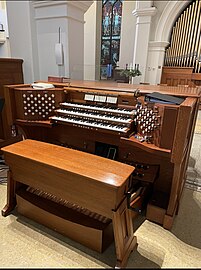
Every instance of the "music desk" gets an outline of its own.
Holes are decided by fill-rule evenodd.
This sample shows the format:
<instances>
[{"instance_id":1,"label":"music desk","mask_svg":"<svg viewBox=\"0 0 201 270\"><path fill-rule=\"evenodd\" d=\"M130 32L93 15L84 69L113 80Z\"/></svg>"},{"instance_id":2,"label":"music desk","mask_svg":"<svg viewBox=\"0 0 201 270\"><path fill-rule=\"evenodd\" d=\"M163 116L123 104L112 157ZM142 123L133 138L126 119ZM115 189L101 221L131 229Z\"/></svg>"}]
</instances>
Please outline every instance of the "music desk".
<instances>
[{"instance_id":1,"label":"music desk","mask_svg":"<svg viewBox=\"0 0 201 270\"><path fill-rule=\"evenodd\" d=\"M61 198L67 202L72 202L108 219L111 219L112 223L117 262L116 267L124 267L131 252L137 244L136 236L134 236L132 220L130 211L127 207L125 192L129 189L131 179L131 175L134 171L134 167L126 164L84 152L34 140L27 139L2 148L6 164L9 165L7 189L7 203L2 211L2 216L7 216L18 204L17 195L22 186L34 188L43 191L57 198ZM49 212L56 218L60 216L60 210L53 211L54 206L48 210L47 205L52 202L47 200L45 204L46 206L45 213ZM84 244L93 248L92 242L96 240L89 237ZM38 219L29 211L26 215L40 222L40 216ZM51 227L51 218L48 225L47 223L48 217L45 225ZM66 232L67 236L72 237L71 232ZM24 196L25 200L29 201L28 196ZM40 204L33 210L40 209ZM43 207L42 198L41 201L41 208ZM89 230L89 224L85 226ZM40 201L40 197L35 201ZM79 237L75 240L79 241Z\"/></svg>"}]
</instances>

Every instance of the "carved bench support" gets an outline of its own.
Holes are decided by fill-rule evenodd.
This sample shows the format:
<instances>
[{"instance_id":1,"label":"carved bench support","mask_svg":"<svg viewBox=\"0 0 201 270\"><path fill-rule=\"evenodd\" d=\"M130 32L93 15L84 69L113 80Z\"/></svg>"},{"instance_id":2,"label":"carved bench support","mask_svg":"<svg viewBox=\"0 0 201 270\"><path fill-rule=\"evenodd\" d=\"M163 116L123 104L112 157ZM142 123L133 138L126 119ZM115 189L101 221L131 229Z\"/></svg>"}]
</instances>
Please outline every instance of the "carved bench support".
<instances>
[{"instance_id":1,"label":"carved bench support","mask_svg":"<svg viewBox=\"0 0 201 270\"><path fill-rule=\"evenodd\" d=\"M137 246L137 240L136 236L134 236L132 220L131 213L127 207L126 200L126 198L117 210L113 212L113 226L115 242L116 253L117 261L115 269L116 268L124 268L126 265L130 254Z\"/></svg>"},{"instance_id":2,"label":"carved bench support","mask_svg":"<svg viewBox=\"0 0 201 270\"><path fill-rule=\"evenodd\" d=\"M13 180L11 171L9 170L7 173L7 203L2 210L2 216L6 217L15 207L16 205L15 186L15 181Z\"/></svg>"}]
</instances>

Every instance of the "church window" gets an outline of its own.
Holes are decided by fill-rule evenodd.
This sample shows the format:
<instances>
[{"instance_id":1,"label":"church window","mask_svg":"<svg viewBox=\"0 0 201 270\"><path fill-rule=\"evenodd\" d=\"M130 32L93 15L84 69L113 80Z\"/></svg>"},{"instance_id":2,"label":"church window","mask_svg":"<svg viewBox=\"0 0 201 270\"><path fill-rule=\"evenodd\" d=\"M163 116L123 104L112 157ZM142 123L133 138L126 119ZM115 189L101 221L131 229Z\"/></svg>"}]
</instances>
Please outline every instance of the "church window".
<instances>
[{"instance_id":1,"label":"church window","mask_svg":"<svg viewBox=\"0 0 201 270\"><path fill-rule=\"evenodd\" d=\"M111 78L112 76L112 72L113 68L117 65L117 63L119 60L120 42L121 28L122 8L122 4L123 0L102 0L102 21L101 44L101 78Z\"/></svg>"}]
</instances>

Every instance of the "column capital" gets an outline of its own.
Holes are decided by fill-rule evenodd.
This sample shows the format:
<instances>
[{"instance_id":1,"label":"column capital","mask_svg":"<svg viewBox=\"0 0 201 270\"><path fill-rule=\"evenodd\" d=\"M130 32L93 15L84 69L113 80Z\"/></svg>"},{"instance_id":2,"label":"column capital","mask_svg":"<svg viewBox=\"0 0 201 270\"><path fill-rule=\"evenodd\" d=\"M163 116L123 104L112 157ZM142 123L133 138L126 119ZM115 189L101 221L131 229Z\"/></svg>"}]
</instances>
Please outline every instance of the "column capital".
<instances>
[{"instance_id":1,"label":"column capital","mask_svg":"<svg viewBox=\"0 0 201 270\"><path fill-rule=\"evenodd\" d=\"M170 43L171 42L165 41L150 41L149 44L149 51L165 51L165 49Z\"/></svg>"},{"instance_id":2,"label":"column capital","mask_svg":"<svg viewBox=\"0 0 201 270\"><path fill-rule=\"evenodd\" d=\"M137 17L147 16L151 16L150 17L155 15L157 12L157 8L155 7L148 7L150 8L137 9L133 10L132 14Z\"/></svg>"},{"instance_id":3,"label":"column capital","mask_svg":"<svg viewBox=\"0 0 201 270\"><path fill-rule=\"evenodd\" d=\"M84 12L86 12L91 5L92 5L93 1L69 1L65 0L51 1L41 1L34 0L30 1L33 3L34 8L38 8L54 6L67 5L71 5L77 8L78 8Z\"/></svg>"}]
</instances>

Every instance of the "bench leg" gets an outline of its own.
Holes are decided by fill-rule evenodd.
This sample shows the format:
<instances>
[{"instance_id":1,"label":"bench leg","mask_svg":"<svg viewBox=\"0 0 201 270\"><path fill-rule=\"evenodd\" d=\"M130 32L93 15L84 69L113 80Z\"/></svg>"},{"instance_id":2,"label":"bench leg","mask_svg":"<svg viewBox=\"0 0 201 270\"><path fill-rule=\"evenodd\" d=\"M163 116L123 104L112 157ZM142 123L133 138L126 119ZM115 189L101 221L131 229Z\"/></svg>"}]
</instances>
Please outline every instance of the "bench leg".
<instances>
[{"instance_id":1,"label":"bench leg","mask_svg":"<svg viewBox=\"0 0 201 270\"><path fill-rule=\"evenodd\" d=\"M6 217L15 207L16 205L15 186L15 181L13 179L10 171L8 171L7 176L7 203L2 210L2 216Z\"/></svg>"},{"instance_id":2,"label":"bench leg","mask_svg":"<svg viewBox=\"0 0 201 270\"><path fill-rule=\"evenodd\" d=\"M131 215L131 211L127 208L126 200L123 201L123 202L117 210L113 212L113 224L114 236L116 252L117 261L115 269L116 268L124 268L126 265L130 254L137 246L137 240L136 236L134 236L132 219Z\"/></svg>"}]
</instances>

